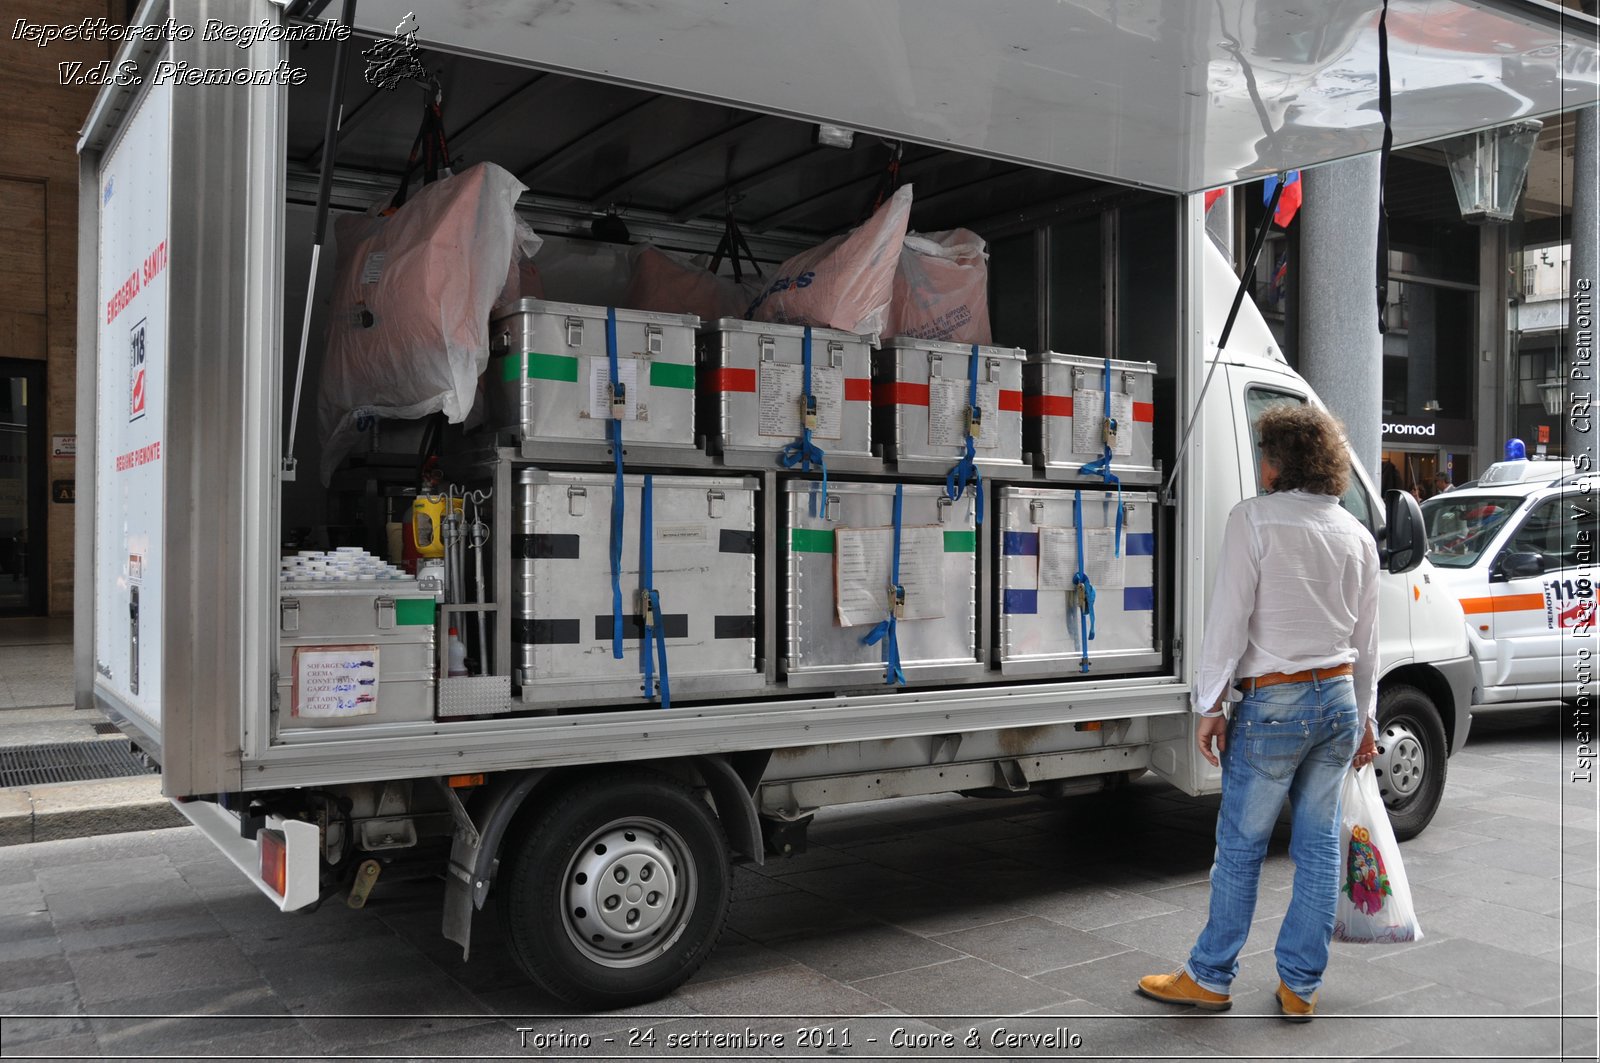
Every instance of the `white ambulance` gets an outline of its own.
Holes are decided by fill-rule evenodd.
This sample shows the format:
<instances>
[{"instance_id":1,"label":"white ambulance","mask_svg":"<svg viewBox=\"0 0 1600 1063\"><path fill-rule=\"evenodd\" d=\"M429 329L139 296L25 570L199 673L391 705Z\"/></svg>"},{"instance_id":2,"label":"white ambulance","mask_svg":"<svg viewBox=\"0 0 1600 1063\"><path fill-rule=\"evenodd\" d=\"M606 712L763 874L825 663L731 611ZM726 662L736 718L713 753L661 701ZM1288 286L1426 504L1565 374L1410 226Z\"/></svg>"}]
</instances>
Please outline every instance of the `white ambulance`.
<instances>
[{"instance_id":1,"label":"white ambulance","mask_svg":"<svg viewBox=\"0 0 1600 1063\"><path fill-rule=\"evenodd\" d=\"M1476 706L1534 705L1576 697L1578 668L1592 653L1595 596L1594 550L1600 536L1595 495L1573 462L1522 460L1492 464L1479 481L1432 497L1422 505L1435 577L1460 601L1467 624L1470 647L1479 671Z\"/></svg>"}]
</instances>

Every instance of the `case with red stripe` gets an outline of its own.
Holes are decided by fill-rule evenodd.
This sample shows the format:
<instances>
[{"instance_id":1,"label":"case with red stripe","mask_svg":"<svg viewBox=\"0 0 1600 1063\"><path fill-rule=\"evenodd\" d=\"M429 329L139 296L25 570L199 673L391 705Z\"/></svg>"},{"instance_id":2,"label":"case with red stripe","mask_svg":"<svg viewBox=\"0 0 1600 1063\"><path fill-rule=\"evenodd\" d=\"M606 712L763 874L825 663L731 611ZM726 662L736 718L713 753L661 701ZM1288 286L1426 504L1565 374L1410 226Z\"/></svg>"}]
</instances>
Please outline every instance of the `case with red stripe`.
<instances>
[{"instance_id":1,"label":"case with red stripe","mask_svg":"<svg viewBox=\"0 0 1600 1063\"><path fill-rule=\"evenodd\" d=\"M803 326L723 318L706 324L697 335L697 432L705 440L706 450L727 467L762 469L774 467L780 451L798 435L798 409L802 398ZM813 433L814 444L823 451L829 472L881 472L884 464L873 448L871 416L871 351L877 337L823 328L812 328L813 393L825 407L829 394L840 395L837 412L819 409L823 429ZM823 378L826 373L842 378L831 393ZM774 430L780 421L786 429Z\"/></svg>"},{"instance_id":2,"label":"case with red stripe","mask_svg":"<svg viewBox=\"0 0 1600 1063\"><path fill-rule=\"evenodd\" d=\"M885 341L873 355L873 435L885 458L902 471L943 475L964 455L963 426L969 399L969 369L973 345L908 337L896 337ZM1032 476L1031 464L1025 463L1022 434L1023 409L1022 368L1027 353L1022 349L980 345L978 379L982 417L981 431L975 439L975 462L984 473L1012 478Z\"/></svg>"},{"instance_id":3,"label":"case with red stripe","mask_svg":"<svg viewBox=\"0 0 1600 1063\"><path fill-rule=\"evenodd\" d=\"M1099 477L1081 472L1083 466L1102 458L1106 359L1050 352L1030 353L1023 369L1023 444L1038 469L1050 480L1095 480ZM1155 364L1111 358L1109 365L1114 415L1121 411L1111 470L1124 484L1159 484L1160 471L1154 457L1153 441ZM1086 392L1092 401L1083 404L1091 408L1077 409Z\"/></svg>"}]
</instances>

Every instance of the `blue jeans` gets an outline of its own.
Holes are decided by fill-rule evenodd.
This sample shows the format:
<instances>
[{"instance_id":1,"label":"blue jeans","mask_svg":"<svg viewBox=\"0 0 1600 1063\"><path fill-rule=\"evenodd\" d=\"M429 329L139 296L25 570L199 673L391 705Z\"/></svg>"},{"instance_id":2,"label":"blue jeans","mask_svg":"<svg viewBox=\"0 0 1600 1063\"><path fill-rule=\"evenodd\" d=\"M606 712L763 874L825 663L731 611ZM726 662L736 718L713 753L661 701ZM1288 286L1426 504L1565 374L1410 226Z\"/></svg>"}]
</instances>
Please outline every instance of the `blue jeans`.
<instances>
[{"instance_id":1,"label":"blue jeans","mask_svg":"<svg viewBox=\"0 0 1600 1063\"><path fill-rule=\"evenodd\" d=\"M1234 709L1222 758L1222 800L1218 818L1208 920L1185 967L1196 983L1214 992L1228 993L1239 968L1237 957L1248 936L1256 904L1260 870L1276 820L1286 798L1291 804L1292 828L1290 854L1295 866L1291 903L1281 925L1275 949L1278 974L1289 990L1306 999L1321 985L1332 935L1341 859L1339 848L1339 806L1342 784L1364 730L1364 718L1357 706L1350 676L1312 682L1278 684L1248 694Z\"/></svg>"}]
</instances>

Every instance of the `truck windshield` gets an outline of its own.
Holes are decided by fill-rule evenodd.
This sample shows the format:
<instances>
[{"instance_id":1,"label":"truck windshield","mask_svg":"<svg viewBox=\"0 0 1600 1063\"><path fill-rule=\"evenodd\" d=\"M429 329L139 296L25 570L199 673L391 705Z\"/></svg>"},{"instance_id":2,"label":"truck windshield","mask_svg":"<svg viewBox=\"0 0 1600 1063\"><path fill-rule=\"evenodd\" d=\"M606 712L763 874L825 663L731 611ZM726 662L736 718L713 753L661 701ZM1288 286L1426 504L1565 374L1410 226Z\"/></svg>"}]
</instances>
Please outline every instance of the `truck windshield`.
<instances>
[{"instance_id":1,"label":"truck windshield","mask_svg":"<svg viewBox=\"0 0 1600 1063\"><path fill-rule=\"evenodd\" d=\"M1507 521L1516 511L1522 499L1515 496L1481 496L1462 497L1446 494L1431 498L1421 506L1429 544L1428 560L1437 566L1466 568L1475 564Z\"/></svg>"}]
</instances>

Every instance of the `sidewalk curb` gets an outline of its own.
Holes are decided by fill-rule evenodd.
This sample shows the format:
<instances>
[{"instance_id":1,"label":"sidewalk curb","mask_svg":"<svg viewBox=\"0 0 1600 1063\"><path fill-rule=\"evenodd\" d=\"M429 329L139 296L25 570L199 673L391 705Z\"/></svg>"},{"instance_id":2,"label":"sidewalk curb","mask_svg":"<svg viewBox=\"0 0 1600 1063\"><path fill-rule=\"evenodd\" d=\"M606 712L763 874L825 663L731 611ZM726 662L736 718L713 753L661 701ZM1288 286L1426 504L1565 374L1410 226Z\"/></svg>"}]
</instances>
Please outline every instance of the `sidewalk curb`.
<instances>
[{"instance_id":1,"label":"sidewalk curb","mask_svg":"<svg viewBox=\"0 0 1600 1063\"><path fill-rule=\"evenodd\" d=\"M160 792L160 776L151 776L55 784L0 790L0 846L182 826L189 823Z\"/></svg>"}]
</instances>

